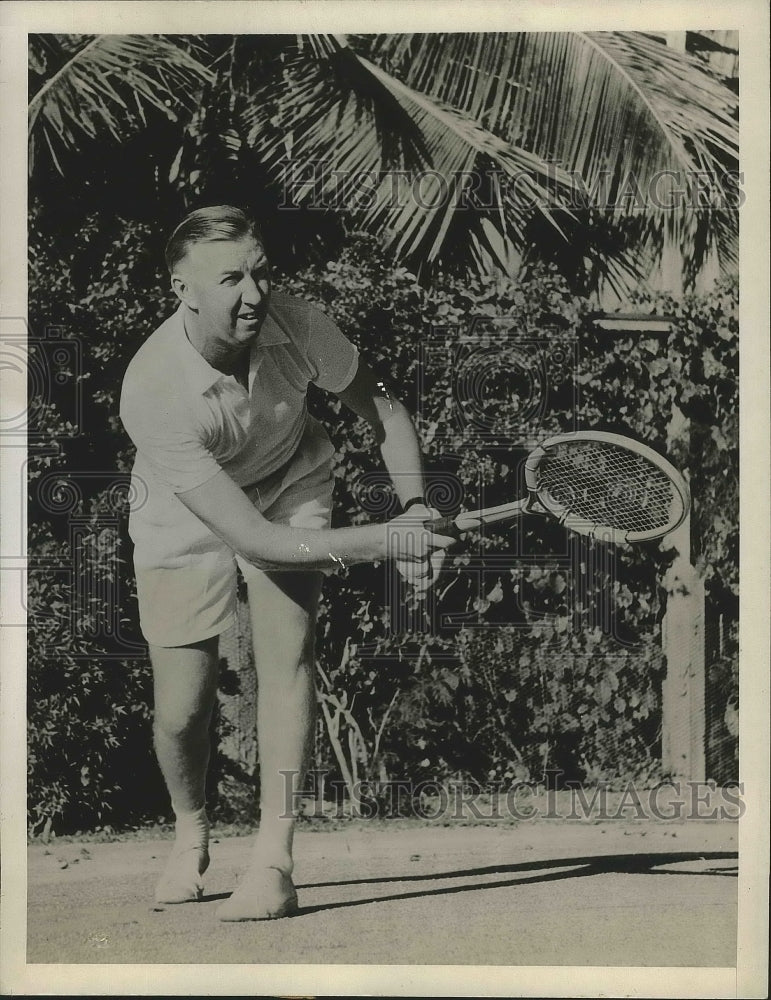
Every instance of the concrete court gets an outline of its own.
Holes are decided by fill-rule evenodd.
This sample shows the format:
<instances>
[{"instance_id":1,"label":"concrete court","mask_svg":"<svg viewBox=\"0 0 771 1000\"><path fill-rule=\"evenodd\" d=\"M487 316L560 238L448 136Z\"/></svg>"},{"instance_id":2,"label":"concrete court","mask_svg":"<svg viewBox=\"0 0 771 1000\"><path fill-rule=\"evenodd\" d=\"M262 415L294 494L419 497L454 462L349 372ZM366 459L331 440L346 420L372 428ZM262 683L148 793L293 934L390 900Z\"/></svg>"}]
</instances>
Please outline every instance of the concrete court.
<instances>
[{"instance_id":1,"label":"concrete court","mask_svg":"<svg viewBox=\"0 0 771 1000\"><path fill-rule=\"evenodd\" d=\"M738 826L728 821L574 823L543 820L514 826L428 826L400 829L362 824L330 832L299 832L296 839L296 880L301 913L280 921L225 924L214 919L217 905L232 889L249 850L248 837L216 840L202 903L153 908L152 889L170 846L169 840L34 845L29 849L28 963L322 963L430 965L735 966L736 958Z\"/></svg>"}]
</instances>

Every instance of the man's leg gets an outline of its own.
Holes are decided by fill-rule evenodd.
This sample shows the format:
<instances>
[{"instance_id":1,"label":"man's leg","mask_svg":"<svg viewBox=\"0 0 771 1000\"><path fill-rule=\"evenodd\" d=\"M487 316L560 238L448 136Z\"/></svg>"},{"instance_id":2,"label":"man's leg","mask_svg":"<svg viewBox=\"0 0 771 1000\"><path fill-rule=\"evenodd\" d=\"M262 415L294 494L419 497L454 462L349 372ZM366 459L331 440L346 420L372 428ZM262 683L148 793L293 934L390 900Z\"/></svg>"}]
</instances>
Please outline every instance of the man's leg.
<instances>
[{"instance_id":1,"label":"man's leg","mask_svg":"<svg viewBox=\"0 0 771 1000\"><path fill-rule=\"evenodd\" d=\"M291 816L294 801L289 792L301 789L313 734L315 717L314 642L316 616L322 578L320 573L275 572L253 574L248 582L250 613L258 682L258 745L260 765L260 824L248 870L239 887L217 912L223 920L265 919L288 915L296 910L296 896L291 879L294 820Z\"/></svg>"},{"instance_id":2,"label":"man's leg","mask_svg":"<svg viewBox=\"0 0 771 1000\"><path fill-rule=\"evenodd\" d=\"M208 866L208 822L205 811L205 782L210 750L208 730L217 690L218 636L200 643L171 648L149 645L153 668L155 701L154 732L156 754L169 791L176 818L176 838L170 859L156 889L156 901L162 903L178 903L198 900L201 894L200 877Z\"/></svg>"}]
</instances>

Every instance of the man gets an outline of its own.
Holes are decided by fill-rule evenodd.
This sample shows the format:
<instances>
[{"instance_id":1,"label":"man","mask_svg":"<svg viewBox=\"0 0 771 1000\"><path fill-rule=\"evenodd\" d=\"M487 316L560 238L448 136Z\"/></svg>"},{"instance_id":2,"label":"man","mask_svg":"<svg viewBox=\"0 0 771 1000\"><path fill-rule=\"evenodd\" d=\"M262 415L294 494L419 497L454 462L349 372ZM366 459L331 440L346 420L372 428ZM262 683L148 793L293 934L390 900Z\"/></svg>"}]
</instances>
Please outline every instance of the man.
<instances>
[{"instance_id":1,"label":"man","mask_svg":"<svg viewBox=\"0 0 771 1000\"><path fill-rule=\"evenodd\" d=\"M142 346L127 369L121 399L121 418L137 449L134 472L136 502L130 518L142 629L148 642L154 675L156 751L176 817L176 842L155 894L159 903L193 902L201 897L201 877L209 864L204 788L209 753L208 726L216 696L219 635L234 621L236 562L247 583L258 685L258 745L260 765L260 824L247 871L234 893L217 911L222 920L268 919L295 913L298 903L291 877L294 819L286 814L287 793L282 772L295 774L293 791L300 790L315 718L314 627L323 571L351 563L394 558L402 575L421 588L431 584L441 550L453 540L426 532L421 523L433 513L424 506L420 445L407 411L359 357L356 349L325 315L301 300L271 292L268 262L255 224L237 208L217 206L194 211L175 229L165 255L180 307ZM323 429L306 411L306 390L310 381L332 393L375 428L385 463L406 513L386 524L330 530L333 447Z\"/></svg>"}]
</instances>

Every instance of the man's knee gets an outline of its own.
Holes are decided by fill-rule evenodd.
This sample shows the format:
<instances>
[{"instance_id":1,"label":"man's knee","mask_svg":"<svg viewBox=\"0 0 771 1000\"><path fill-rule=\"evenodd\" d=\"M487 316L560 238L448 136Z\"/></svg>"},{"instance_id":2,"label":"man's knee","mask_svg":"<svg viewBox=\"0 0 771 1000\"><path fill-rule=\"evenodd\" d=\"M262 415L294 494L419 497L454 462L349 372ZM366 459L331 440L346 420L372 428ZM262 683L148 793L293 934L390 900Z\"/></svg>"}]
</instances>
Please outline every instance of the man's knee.
<instances>
[{"instance_id":1,"label":"man's knee","mask_svg":"<svg viewBox=\"0 0 771 1000\"><path fill-rule=\"evenodd\" d=\"M207 733L212 709L206 705L184 711L174 707L162 708L156 706L153 723L153 728L155 739L161 738L177 740L186 740L204 737Z\"/></svg>"},{"instance_id":2,"label":"man's knee","mask_svg":"<svg viewBox=\"0 0 771 1000\"><path fill-rule=\"evenodd\" d=\"M217 683L217 647L216 640L184 647L170 648L151 647L151 658L153 662L155 702L154 726L156 734L170 738L181 738L193 736L206 732L216 697Z\"/></svg>"},{"instance_id":3,"label":"man's knee","mask_svg":"<svg viewBox=\"0 0 771 1000\"><path fill-rule=\"evenodd\" d=\"M264 666L283 674L291 675L295 667L302 668L313 664L316 619L321 583L320 573L266 573L248 584L253 646L258 668Z\"/></svg>"},{"instance_id":4,"label":"man's knee","mask_svg":"<svg viewBox=\"0 0 771 1000\"><path fill-rule=\"evenodd\" d=\"M298 672L313 670L315 663L315 625L309 628L293 630L289 627L278 642L253 631L253 647L256 665L261 684L266 682L293 684Z\"/></svg>"}]
</instances>

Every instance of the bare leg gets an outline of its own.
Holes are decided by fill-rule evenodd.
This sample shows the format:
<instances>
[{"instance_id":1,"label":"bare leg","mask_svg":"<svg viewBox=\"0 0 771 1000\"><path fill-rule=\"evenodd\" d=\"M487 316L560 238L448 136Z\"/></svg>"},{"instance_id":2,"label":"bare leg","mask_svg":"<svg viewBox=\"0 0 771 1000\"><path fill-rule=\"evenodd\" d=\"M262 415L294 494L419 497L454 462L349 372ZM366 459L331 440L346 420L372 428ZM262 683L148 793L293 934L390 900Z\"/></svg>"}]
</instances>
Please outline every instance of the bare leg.
<instances>
[{"instance_id":1,"label":"bare leg","mask_svg":"<svg viewBox=\"0 0 771 1000\"><path fill-rule=\"evenodd\" d=\"M317 573L280 572L255 575L248 585L255 658L258 678L258 744L260 764L260 823L248 872L234 894L219 910L219 918L227 920L265 919L287 915L296 909L296 897L291 879L294 824L291 791L301 788L313 733L315 716L314 645L315 623L322 576Z\"/></svg>"},{"instance_id":2,"label":"bare leg","mask_svg":"<svg viewBox=\"0 0 771 1000\"><path fill-rule=\"evenodd\" d=\"M201 894L200 877L208 866L208 822L205 811L205 782L210 750L208 729L217 689L217 657L218 639L214 638L184 647L150 647L154 676L155 704L154 732L156 753L169 791L176 816L176 841L169 861L156 890L156 902L177 903L198 900Z\"/></svg>"}]
</instances>

